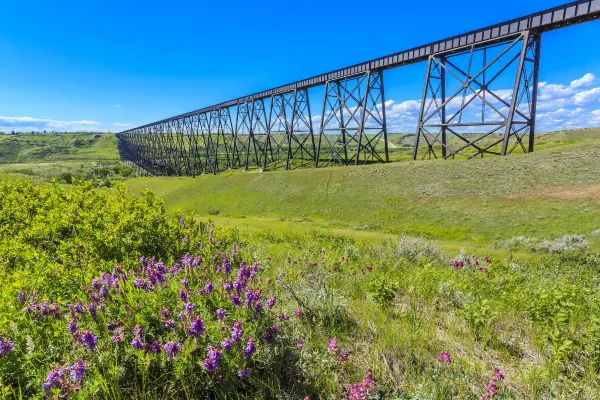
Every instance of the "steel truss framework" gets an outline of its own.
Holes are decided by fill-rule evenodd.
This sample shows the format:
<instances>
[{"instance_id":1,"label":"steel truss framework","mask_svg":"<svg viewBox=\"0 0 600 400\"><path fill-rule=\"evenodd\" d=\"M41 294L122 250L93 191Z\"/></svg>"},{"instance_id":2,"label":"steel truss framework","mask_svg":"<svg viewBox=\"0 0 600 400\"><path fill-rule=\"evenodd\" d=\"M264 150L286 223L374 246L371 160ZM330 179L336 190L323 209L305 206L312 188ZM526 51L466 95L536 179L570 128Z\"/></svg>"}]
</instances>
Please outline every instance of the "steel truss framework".
<instances>
[{"instance_id":1,"label":"steel truss framework","mask_svg":"<svg viewBox=\"0 0 600 400\"><path fill-rule=\"evenodd\" d=\"M540 48L540 35L526 31L507 41L480 47L469 46L459 53L434 55L429 57L413 155L413 159L452 158L463 156L471 158L487 154L506 155L518 148L524 152L533 151ZM495 83L511 73L514 82L512 92L506 95ZM448 91L450 79L456 83L454 90ZM481 61L481 67L476 69L476 59ZM495 51L494 57L489 56L490 51Z\"/></svg>"},{"instance_id":2,"label":"steel truss framework","mask_svg":"<svg viewBox=\"0 0 600 400\"><path fill-rule=\"evenodd\" d=\"M600 18L600 0L579 0L550 9L481 29L282 86L119 133L119 148L122 160L134 166L140 174L159 175L185 175L214 174L231 168L273 170L311 166L318 167L389 161L384 90L384 70L423 61L428 62L413 150L412 159L476 157L486 154L507 155L514 151L532 152L534 147L536 106L541 37L544 32ZM318 127L313 122L308 89L319 86L325 88ZM507 90L507 81L513 90Z\"/></svg>"}]
</instances>

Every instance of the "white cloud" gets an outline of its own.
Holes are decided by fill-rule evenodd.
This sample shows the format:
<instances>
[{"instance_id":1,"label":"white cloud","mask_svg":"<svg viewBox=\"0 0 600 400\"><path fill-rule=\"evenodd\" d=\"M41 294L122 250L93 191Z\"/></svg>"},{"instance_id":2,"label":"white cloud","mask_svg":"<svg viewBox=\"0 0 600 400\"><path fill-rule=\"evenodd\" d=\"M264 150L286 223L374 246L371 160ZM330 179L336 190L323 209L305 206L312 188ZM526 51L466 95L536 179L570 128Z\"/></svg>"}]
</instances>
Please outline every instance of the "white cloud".
<instances>
[{"instance_id":1,"label":"white cloud","mask_svg":"<svg viewBox=\"0 0 600 400\"><path fill-rule=\"evenodd\" d=\"M120 128L124 128L133 126L133 124L131 123L122 123L116 122L112 124L115 125L113 126Z\"/></svg>"},{"instance_id":2,"label":"white cloud","mask_svg":"<svg viewBox=\"0 0 600 400\"><path fill-rule=\"evenodd\" d=\"M570 87L574 89L591 85L595 83L596 79L595 75L591 73L586 73L582 78L575 80L571 82Z\"/></svg>"},{"instance_id":3,"label":"white cloud","mask_svg":"<svg viewBox=\"0 0 600 400\"><path fill-rule=\"evenodd\" d=\"M70 121L65 121L50 119L42 119L30 117L16 117L0 116L0 131L18 131L22 132L37 131L92 131L97 131L102 130L97 127L102 123L88 120Z\"/></svg>"},{"instance_id":4,"label":"white cloud","mask_svg":"<svg viewBox=\"0 0 600 400\"><path fill-rule=\"evenodd\" d=\"M117 108L119 108L123 106L119 104L118 104L114 106Z\"/></svg>"}]
</instances>

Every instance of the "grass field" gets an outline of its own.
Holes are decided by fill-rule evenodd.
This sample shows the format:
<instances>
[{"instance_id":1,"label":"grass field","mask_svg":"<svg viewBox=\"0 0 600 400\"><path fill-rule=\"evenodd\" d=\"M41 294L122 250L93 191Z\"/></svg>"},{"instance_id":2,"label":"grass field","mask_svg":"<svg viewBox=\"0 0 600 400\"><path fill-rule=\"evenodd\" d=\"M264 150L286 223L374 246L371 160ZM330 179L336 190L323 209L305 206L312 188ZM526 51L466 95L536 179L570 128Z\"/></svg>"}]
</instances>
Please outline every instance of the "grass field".
<instances>
[{"instance_id":1,"label":"grass field","mask_svg":"<svg viewBox=\"0 0 600 400\"><path fill-rule=\"evenodd\" d=\"M509 239L520 236L551 240L567 234L587 235L594 250L600 247L599 238L589 235L600 228L600 130L595 130L554 133L541 136L534 154L467 160L380 164L368 166L267 172L269 173L233 171L215 176L207 175L195 178L154 177L129 180L126 186L135 192L147 187L162 195L171 209L192 210L202 215L212 215L216 221L239 226L250 231L266 228L278 231L311 229L317 227L336 229L340 232L351 232L367 237L387 237L391 234L406 233L439 239L450 249L470 244L479 248L502 249Z\"/></svg>"},{"instance_id":2,"label":"grass field","mask_svg":"<svg viewBox=\"0 0 600 400\"><path fill-rule=\"evenodd\" d=\"M600 129L540 134L534 154L467 160L400 162L365 166L266 172L238 170L193 178L145 177L126 179L123 188L101 188L96 179L57 185L42 182L56 175L81 170L82 177L126 166L98 159L62 160L61 140L46 145L53 162L38 156L0 165L0 246L0 399L45 398L103 399L178 398L405 400L442 399L596 399L600 397L600 198Z\"/></svg>"},{"instance_id":3,"label":"grass field","mask_svg":"<svg viewBox=\"0 0 600 400\"><path fill-rule=\"evenodd\" d=\"M113 134L28 134L24 135L0 135L0 179L24 178L39 182L47 181L56 178L64 181L65 177L73 176L81 178L100 177L104 178L107 174L102 170L120 164L116 138Z\"/></svg>"}]
</instances>

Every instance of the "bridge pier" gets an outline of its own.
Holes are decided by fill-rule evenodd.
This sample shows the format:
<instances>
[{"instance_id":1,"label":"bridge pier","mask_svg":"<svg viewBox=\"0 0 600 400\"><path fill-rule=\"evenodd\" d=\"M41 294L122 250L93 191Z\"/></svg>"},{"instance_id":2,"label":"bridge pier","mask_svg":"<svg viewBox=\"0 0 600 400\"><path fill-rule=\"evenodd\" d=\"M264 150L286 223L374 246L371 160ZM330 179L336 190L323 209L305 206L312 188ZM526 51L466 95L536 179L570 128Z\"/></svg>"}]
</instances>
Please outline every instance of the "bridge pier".
<instances>
[{"instance_id":1,"label":"bridge pier","mask_svg":"<svg viewBox=\"0 0 600 400\"><path fill-rule=\"evenodd\" d=\"M429 55L413 152L413 160L463 157L472 158L486 154L506 155L519 148L524 152L533 152L541 34L526 30L501 41L490 41L479 44L455 48L448 52L443 51ZM527 147L523 141L527 135Z\"/></svg>"},{"instance_id":2,"label":"bridge pier","mask_svg":"<svg viewBox=\"0 0 600 400\"><path fill-rule=\"evenodd\" d=\"M385 118L385 106L383 76L383 72L378 70L367 70L366 72L351 77L326 82L315 165L325 167L331 164L345 165L374 162L374 161L385 162L389 161L387 137L387 128ZM380 141L384 142L381 147Z\"/></svg>"}]
</instances>

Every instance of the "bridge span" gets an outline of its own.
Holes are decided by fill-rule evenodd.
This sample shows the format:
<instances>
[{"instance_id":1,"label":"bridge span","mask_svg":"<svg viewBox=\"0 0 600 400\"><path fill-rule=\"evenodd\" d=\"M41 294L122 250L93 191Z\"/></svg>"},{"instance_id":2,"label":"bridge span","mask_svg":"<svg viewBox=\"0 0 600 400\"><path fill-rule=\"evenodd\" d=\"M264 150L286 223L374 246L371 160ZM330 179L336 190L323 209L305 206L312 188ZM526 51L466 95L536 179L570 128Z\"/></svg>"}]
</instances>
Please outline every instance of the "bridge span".
<instances>
[{"instance_id":1,"label":"bridge span","mask_svg":"<svg viewBox=\"0 0 600 400\"><path fill-rule=\"evenodd\" d=\"M580 0L480 29L218 104L118 133L119 148L123 161L133 164L139 172L152 175L187 175L212 174L232 168L286 169L381 162L389 162L399 149L390 149L384 91L384 71L419 62L427 63L416 132L412 140L410 155L413 160L438 158L479 157L485 154L506 155L514 151L531 152L534 148L536 107L542 33L600 18L600 0ZM318 115L312 115L309 89L318 87L323 92Z\"/></svg>"}]
</instances>

